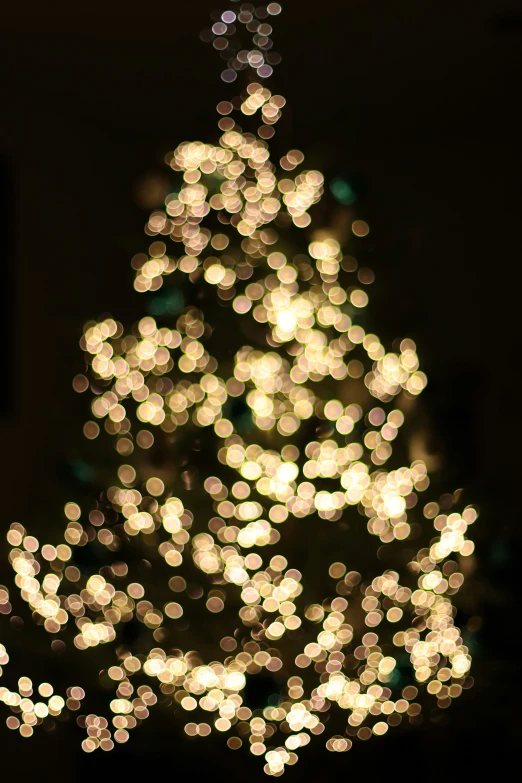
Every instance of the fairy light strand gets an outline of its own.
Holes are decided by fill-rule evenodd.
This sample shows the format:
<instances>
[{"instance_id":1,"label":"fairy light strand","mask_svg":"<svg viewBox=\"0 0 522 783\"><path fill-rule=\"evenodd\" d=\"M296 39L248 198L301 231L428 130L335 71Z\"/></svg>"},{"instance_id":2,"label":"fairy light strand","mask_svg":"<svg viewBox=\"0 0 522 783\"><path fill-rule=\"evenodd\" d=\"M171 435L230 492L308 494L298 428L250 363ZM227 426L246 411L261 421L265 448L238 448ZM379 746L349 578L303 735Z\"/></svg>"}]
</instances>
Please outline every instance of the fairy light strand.
<instances>
[{"instance_id":1,"label":"fairy light strand","mask_svg":"<svg viewBox=\"0 0 522 783\"><path fill-rule=\"evenodd\" d=\"M263 757L265 773L278 776L297 761L303 747L321 737L330 752L347 752L355 740L381 736L405 720L416 723L427 700L445 707L471 684L469 652L454 621L452 598L465 581L458 564L474 551L467 532L478 516L473 506L447 513L435 502L419 502L431 482L423 459L393 467L394 445L411 404L427 384L413 341L405 338L393 352L358 323L369 301L365 281L373 281L371 270L353 280L356 264L333 229L314 229L309 211L324 195L323 174L307 168L303 152L292 149L274 163L269 145L286 100L266 85L281 58L272 48L272 23L282 9L276 2L260 9L246 3L224 12L203 35L225 59L222 81L232 84L241 73L248 79L243 93L217 105L220 138L214 143L182 142L165 160L182 183L147 220L148 251L133 257L134 287L140 293L168 290L202 292L165 324L147 314L129 331L111 317L87 323L81 341L88 370L72 381L76 392L92 391L91 417L84 425L85 438L112 437L119 463L116 482L89 512L72 501L65 505L66 526L61 542L42 544L18 522L7 533L15 585L28 608L52 637L69 633L81 658L102 644L111 650L107 674L114 686L106 715L80 716L86 753L124 743L163 696L186 713L185 733L191 737L223 732L231 749L249 746L252 755ZM336 596L319 601L284 532L291 520L313 542L315 526L339 526L345 518L353 519L383 546L412 539L412 526L434 527L434 534L402 570L387 569L371 577L351 569L355 563L334 561L324 576ZM0 686L0 699L8 710L7 727L28 738L44 719L80 709L86 691L73 685L60 697L51 685L20 676L17 691ZM206 661L198 652L163 647L167 625L184 620L193 592L183 575L189 565L207 582L205 605L210 617L222 614L218 659ZM146 456L158 440L204 438L217 456L219 475L196 475L192 470L154 472ZM252 711L244 699L248 678L262 671L283 680L278 702ZM153 579L162 580L169 598L155 605L126 555L142 548L157 565ZM114 556L111 565L88 577L73 563L73 550L95 539ZM132 618L143 625L155 640L146 656L121 643L120 631ZM208 320L209 300L221 306L237 341L223 352L219 321ZM241 404L252 425L245 433L229 412L233 402ZM324 716L344 714L344 730L331 736ZM401 686L397 666L406 657L415 683ZM351 237L364 238L370 230L365 220L352 220ZM0 612L10 615L9 588L0 585ZM244 50L236 40L240 26L252 35L252 48ZM0 643L0 676L8 670L9 652ZM190 506L197 488L197 509Z\"/></svg>"}]
</instances>

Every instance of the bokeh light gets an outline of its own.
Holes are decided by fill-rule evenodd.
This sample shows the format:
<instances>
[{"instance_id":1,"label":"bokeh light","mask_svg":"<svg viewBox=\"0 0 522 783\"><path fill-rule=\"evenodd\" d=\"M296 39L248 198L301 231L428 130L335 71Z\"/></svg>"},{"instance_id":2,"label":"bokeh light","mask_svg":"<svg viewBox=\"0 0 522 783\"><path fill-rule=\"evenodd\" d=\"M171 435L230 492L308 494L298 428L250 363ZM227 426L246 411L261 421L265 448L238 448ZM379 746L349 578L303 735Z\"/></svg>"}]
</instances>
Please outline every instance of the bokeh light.
<instances>
[{"instance_id":1,"label":"bokeh light","mask_svg":"<svg viewBox=\"0 0 522 783\"><path fill-rule=\"evenodd\" d=\"M64 541L41 542L16 521L7 533L15 587L33 617L58 645L65 637L81 658L105 656L104 688L112 690L105 715L78 715L84 752L109 751L125 743L160 701L185 715L183 729L188 741L223 733L229 748L262 757L265 773L279 777L310 742L322 742L331 752L347 752L356 740L369 741L404 723L419 724L426 702L445 708L471 685L469 651L455 622L452 598L462 586L473 544L467 533L477 518L476 508L421 499L431 484L426 461L402 459L400 429L427 383L413 339L403 338L392 351L363 326L374 274L352 255L371 232L367 221L355 216L345 237L314 225L313 210L325 191L324 175L306 166L304 153L294 148L274 162L269 144L287 101L266 85L281 57L272 49L272 26L282 6L238 4L214 17L212 27L201 35L223 56L222 80L240 93L217 104L219 136L212 142L183 141L165 159L176 184L146 221L147 250L132 257L135 291L153 296L163 287L170 292L164 312L150 311L129 329L109 315L86 323L81 341L86 371L73 377L73 390L92 399L83 432L87 441L101 441L117 462L112 482L89 509L70 499L64 504ZM6 727L28 738L47 719L78 712L87 692L77 683L58 695L52 684L20 676L11 686L0 686L0 700L9 712ZM410 554L376 573L341 554L336 540L349 536L347 521L366 534L381 561L383 548ZM205 613L205 635L215 635L213 658L179 641L186 632L199 637L192 606ZM107 564L92 573L74 553L92 542L107 552ZM263 707L251 706L247 692L254 677L264 677L273 690ZM320 575L314 557L328 530L329 564ZM355 200L346 182L333 180L332 191L345 206ZM0 584L0 614L12 615L11 588ZM136 627L151 644L134 646L124 632ZM300 563L294 544L296 537L307 540L308 560ZM164 469L154 459L160 449L176 456ZM13 663L0 643L0 676ZM200 461L198 469L190 463L192 451L213 455ZM251 49L238 42L240 28L252 37ZM136 568L137 561L152 569L148 580Z\"/></svg>"}]
</instances>

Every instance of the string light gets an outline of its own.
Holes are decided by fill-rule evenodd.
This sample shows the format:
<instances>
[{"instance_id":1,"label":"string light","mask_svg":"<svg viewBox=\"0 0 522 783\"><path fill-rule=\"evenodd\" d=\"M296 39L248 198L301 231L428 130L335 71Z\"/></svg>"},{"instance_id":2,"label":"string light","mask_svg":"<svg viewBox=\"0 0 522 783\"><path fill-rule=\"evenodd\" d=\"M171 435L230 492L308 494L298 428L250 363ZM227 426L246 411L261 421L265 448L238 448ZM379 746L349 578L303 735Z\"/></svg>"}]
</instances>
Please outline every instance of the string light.
<instances>
[{"instance_id":1,"label":"string light","mask_svg":"<svg viewBox=\"0 0 522 783\"><path fill-rule=\"evenodd\" d=\"M404 338L393 352L360 325L374 273L357 265L333 230L314 228L310 211L324 193L324 175L306 167L304 153L293 148L274 164L269 143L286 102L266 85L281 57L272 51L272 22L282 9L276 2L258 9L246 2L220 14L202 35L224 56L223 82L232 83L243 71L248 83L239 97L218 104L220 137L216 143L182 142L165 160L182 183L147 220L148 252L133 257L134 287L139 293L172 291L164 313L168 326L148 314L129 332L112 317L86 324L81 341L88 369L72 381L76 392L92 391L91 416L83 428L87 440L111 436L118 459L117 480L89 511L68 501L63 541L43 544L16 522L7 533L15 584L32 614L52 638L69 633L82 659L95 647L106 647L110 661L105 675L113 686L107 714L79 716L86 753L124 743L163 697L186 713L185 732L189 737L226 733L231 750L247 746L253 755L263 757L265 773L278 776L297 760L302 748L320 737L332 753L349 751L354 740L381 736L402 722L418 723L427 699L444 708L469 685L470 654L455 623L451 599L464 583L462 564L474 551L467 532L478 516L472 505L458 511L420 500L430 483L426 462L420 459L388 468L407 409L427 384L413 340ZM351 570L359 554L333 561L324 575L307 573L295 554L295 536L308 537L311 552L319 532L326 527L335 554L335 536L349 537L344 520L366 530L379 547L400 547L422 528L428 543L399 567L372 574ZM11 712L6 726L27 738L47 718L79 710L86 691L74 685L62 696L22 675L15 690L0 686L0 700ZM218 638L214 660L194 650L162 647L171 627L182 631L189 627L190 603L202 598ZM201 475L178 450L196 439L217 455L218 475ZM110 564L89 575L76 565L74 550L94 540L108 551ZM273 679L279 694L262 708L248 706L248 680L262 672ZM139 622L153 640L146 655L122 641L122 629L132 620ZM160 440L178 454L177 468L158 470L147 457ZM135 575L136 552L154 562L155 598ZM364 239L371 230L364 220L351 222L351 239ZM210 317L218 308L236 342L223 345L223 323ZM10 589L0 585L0 613L10 615ZM241 26L252 34L252 49L242 49L236 33ZM10 663L7 649L0 643L0 676ZM187 572L198 573L205 587L186 581ZM259 126L245 132L239 122ZM322 579L327 594L316 593ZM406 664L411 682L400 673Z\"/></svg>"}]
</instances>

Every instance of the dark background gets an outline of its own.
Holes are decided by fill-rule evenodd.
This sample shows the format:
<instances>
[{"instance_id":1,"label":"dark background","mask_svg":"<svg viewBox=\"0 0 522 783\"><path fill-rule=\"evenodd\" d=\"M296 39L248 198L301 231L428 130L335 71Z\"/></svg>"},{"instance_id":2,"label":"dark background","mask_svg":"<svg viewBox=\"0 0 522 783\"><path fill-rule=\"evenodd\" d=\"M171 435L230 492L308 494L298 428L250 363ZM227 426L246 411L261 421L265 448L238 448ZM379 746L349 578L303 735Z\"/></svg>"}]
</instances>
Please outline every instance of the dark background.
<instances>
[{"instance_id":1,"label":"dark background","mask_svg":"<svg viewBox=\"0 0 522 783\"><path fill-rule=\"evenodd\" d=\"M272 84L289 102L276 136L284 149L297 147L305 151L307 164L322 169L328 182L340 173L359 183L358 215L370 223L374 243L370 263L377 276L372 292L372 309L382 337L413 336L430 383L423 396L436 448L443 456L448 492L464 486L467 502L477 502L475 596L483 625L474 637L474 688L458 700L442 720L368 744L357 743L348 755L326 754L313 742L284 780L325 779L348 775L371 780L483 778L488 764L499 772L515 761L520 732L516 597L521 538L519 514L520 388L520 291L517 281L520 247L522 5L501 0L394 0L331 0L325 4L290 0L274 23L275 48L284 55ZM144 306L132 289L130 257L146 247L142 230L148 214L136 203L136 189L146 176L163 173L163 155L185 139L215 139L215 104L235 91L219 81L219 55L197 38L215 3L113 1L86 5L55 0L4 5L0 13L0 175L1 325L0 437L2 460L2 530L16 519L35 531L51 509L63 507L62 469L79 454L86 402L72 393L71 377L82 368L78 342L83 322L106 311L126 323L139 316ZM147 721L124 748L88 757L55 735L26 741L2 729L0 760L9 769L37 770L43 779L88 780L95 774L137 778L166 766L170 777L189 767L192 778L263 779L258 760L227 750L222 737L214 756L200 754L213 745L178 742L168 729Z\"/></svg>"}]
</instances>

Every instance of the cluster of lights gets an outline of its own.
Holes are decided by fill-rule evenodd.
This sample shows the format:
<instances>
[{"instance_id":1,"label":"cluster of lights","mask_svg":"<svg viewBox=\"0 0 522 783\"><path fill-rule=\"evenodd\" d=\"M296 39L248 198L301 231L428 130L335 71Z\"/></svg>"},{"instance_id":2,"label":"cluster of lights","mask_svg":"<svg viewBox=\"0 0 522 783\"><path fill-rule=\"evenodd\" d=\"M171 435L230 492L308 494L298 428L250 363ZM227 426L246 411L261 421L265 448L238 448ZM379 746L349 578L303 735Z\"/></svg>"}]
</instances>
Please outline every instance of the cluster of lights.
<instances>
[{"instance_id":1,"label":"cluster of lights","mask_svg":"<svg viewBox=\"0 0 522 783\"><path fill-rule=\"evenodd\" d=\"M265 757L265 773L279 777L311 739L326 732L330 711L346 711L344 732L324 739L331 752L349 751L353 740L381 736L404 720L417 723L427 694L443 709L469 685L470 654L455 623L451 597L463 584L462 561L474 551L466 532L478 516L473 507L447 514L435 503L417 503L430 482L423 460L386 471L408 405L427 385L412 340L403 339L397 352L387 352L379 339L356 322L369 301L366 290L344 278L358 266L328 231L310 233L305 252L292 253L278 234L310 226L309 210L322 196L324 181L320 172L302 169L304 154L292 149L274 166L267 144L286 101L257 80L267 78L278 59L271 50L271 25L264 20L282 10L276 2L258 10L246 2L236 11L220 13L207 37L228 61L222 79L232 82L240 70L252 75L240 98L218 104L220 143L183 142L166 159L183 182L149 218L145 231L152 240L148 252L132 258L137 292L157 292L168 279L179 293L189 288L225 309L238 342L223 349L219 324L208 321L205 304L181 307L168 327L146 315L129 333L111 317L86 323L81 343L88 370L73 380L76 392L93 391L92 417L84 426L85 437L94 441L104 427L119 454L118 480L89 513L68 502L63 543L42 544L17 522L7 532L15 584L39 624L55 638L71 629L74 646L83 654L103 644L112 652L106 675L114 687L110 719L94 714L79 717L85 751L110 750L129 739L129 731L146 719L161 695L200 721L186 720L185 733L191 737L227 732L232 750L246 744L254 755ZM312 540L315 526L335 527L354 511L380 546L409 539L418 520L432 521L437 535L411 559L403 575L389 568L370 580L338 560L329 566L330 596L317 603L305 574L283 554L289 520ZM82 687L70 687L64 700L46 682L37 687L42 701L34 702L32 680L21 676L17 692L1 686L0 699L12 712L6 726L29 738L35 726L67 709L78 710L85 695ZM190 622L189 604L206 593L200 585L188 585L183 575L187 560L208 584L205 605L210 616L222 614L218 660L205 661L198 652L163 648L169 630ZM189 469L158 472L146 460L158 437L169 445L177 437L208 440L223 474L199 476ZM152 601L144 585L134 580L124 554L142 546L157 565L157 579L166 578L168 598ZM248 679L264 670L278 680L281 696L274 704L252 711L244 694ZM111 553L112 564L88 576L74 564L73 549L95 540ZM121 643L121 631L130 620L140 622L154 642L146 656ZM239 22L253 34L253 50L234 49L233 36ZM245 132L230 115L235 111L247 118L263 117L257 133ZM406 654L415 684L403 685L397 666ZM240 403L250 422L245 435L230 409ZM0 584L0 614L10 615L9 590ZM365 221L354 220L351 234L362 238L370 231ZM0 677L10 659L0 644ZM374 279L367 269L358 281L367 284ZM183 251L171 255L168 240Z\"/></svg>"},{"instance_id":2,"label":"cluster of lights","mask_svg":"<svg viewBox=\"0 0 522 783\"><path fill-rule=\"evenodd\" d=\"M42 724L44 719L51 720L60 716L66 705L69 710L78 710L85 695L84 689L77 687L68 688L67 700L55 694L52 685L44 682L38 686L36 697L38 701L33 701L34 690L32 681L27 677L21 677L18 682L18 691L11 691L5 687L0 687L0 700L11 709L12 715L7 718L6 725L10 730L18 730L22 737L28 738L32 736L36 725ZM0 661L7 663L8 657L4 646L0 644Z\"/></svg>"},{"instance_id":3,"label":"cluster of lights","mask_svg":"<svg viewBox=\"0 0 522 783\"><path fill-rule=\"evenodd\" d=\"M212 42L215 49L220 52L227 65L226 69L222 71L221 78L229 84L237 79L238 73L247 69L254 72L258 78L267 79L273 72L273 67L279 64L282 56L273 51L272 30L270 20L281 13L281 7L279 3L272 2L265 6L256 7L250 3L242 3L239 10L216 11L212 15L213 24L211 29L205 30L201 33L202 40ZM243 25L251 35L253 48L249 49L241 49L235 38L238 26Z\"/></svg>"}]
</instances>

